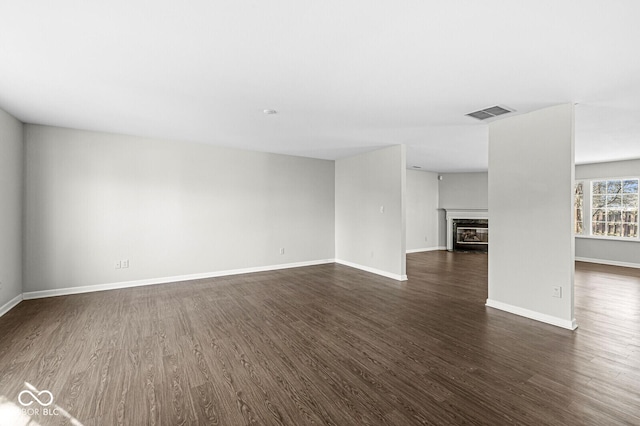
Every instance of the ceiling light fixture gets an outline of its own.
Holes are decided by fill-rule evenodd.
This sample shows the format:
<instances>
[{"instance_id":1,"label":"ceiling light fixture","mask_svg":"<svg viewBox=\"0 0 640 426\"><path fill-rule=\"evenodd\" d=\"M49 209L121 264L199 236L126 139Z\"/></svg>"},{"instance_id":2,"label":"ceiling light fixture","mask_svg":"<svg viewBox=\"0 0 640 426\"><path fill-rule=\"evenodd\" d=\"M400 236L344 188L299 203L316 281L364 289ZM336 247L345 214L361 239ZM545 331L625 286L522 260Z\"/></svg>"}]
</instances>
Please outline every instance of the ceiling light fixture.
<instances>
[{"instance_id":1,"label":"ceiling light fixture","mask_svg":"<svg viewBox=\"0 0 640 426\"><path fill-rule=\"evenodd\" d=\"M277 114L277 111L273 109L265 109L264 108L263 113L267 115L272 115Z\"/></svg>"}]
</instances>

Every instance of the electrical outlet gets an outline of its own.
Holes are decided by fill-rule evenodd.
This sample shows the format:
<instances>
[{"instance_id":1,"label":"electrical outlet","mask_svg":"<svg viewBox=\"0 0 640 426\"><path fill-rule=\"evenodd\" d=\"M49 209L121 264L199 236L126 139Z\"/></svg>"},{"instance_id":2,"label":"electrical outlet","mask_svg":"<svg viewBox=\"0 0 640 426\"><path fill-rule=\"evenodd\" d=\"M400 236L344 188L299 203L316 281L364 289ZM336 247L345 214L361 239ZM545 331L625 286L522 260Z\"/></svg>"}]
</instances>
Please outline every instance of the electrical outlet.
<instances>
[{"instance_id":1,"label":"electrical outlet","mask_svg":"<svg viewBox=\"0 0 640 426\"><path fill-rule=\"evenodd\" d=\"M122 267L121 261L116 261L115 264L115 269L121 269Z\"/></svg>"},{"instance_id":2,"label":"electrical outlet","mask_svg":"<svg viewBox=\"0 0 640 426\"><path fill-rule=\"evenodd\" d=\"M127 259L123 260L122 259L121 265L122 263L122 268L129 268L129 260Z\"/></svg>"},{"instance_id":3,"label":"electrical outlet","mask_svg":"<svg viewBox=\"0 0 640 426\"><path fill-rule=\"evenodd\" d=\"M562 287L558 286L554 286L553 288L553 292L552 296L557 298L561 298L562 296Z\"/></svg>"},{"instance_id":4,"label":"electrical outlet","mask_svg":"<svg viewBox=\"0 0 640 426\"><path fill-rule=\"evenodd\" d=\"M380 213L383 214L384 212L384 206L382 206L384 205L380 206Z\"/></svg>"},{"instance_id":5,"label":"electrical outlet","mask_svg":"<svg viewBox=\"0 0 640 426\"><path fill-rule=\"evenodd\" d=\"M284 255L285 251L285 250L284 248L280 248L280 255Z\"/></svg>"},{"instance_id":6,"label":"electrical outlet","mask_svg":"<svg viewBox=\"0 0 640 426\"><path fill-rule=\"evenodd\" d=\"M426 235L424 238L425 243L426 242L428 241L428 237Z\"/></svg>"}]
</instances>

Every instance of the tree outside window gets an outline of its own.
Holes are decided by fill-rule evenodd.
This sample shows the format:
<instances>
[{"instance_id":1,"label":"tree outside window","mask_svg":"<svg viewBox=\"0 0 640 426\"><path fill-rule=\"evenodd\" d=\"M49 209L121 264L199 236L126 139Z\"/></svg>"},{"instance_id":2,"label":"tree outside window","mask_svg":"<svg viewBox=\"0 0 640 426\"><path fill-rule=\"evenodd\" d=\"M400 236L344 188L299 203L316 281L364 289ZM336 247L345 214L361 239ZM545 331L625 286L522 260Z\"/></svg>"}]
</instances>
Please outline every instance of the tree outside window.
<instances>
[{"instance_id":1,"label":"tree outside window","mask_svg":"<svg viewBox=\"0 0 640 426\"><path fill-rule=\"evenodd\" d=\"M577 182L574 187L574 234L579 235L584 234L584 224L583 209L584 191L583 193L584 183L582 182Z\"/></svg>"},{"instance_id":2,"label":"tree outside window","mask_svg":"<svg viewBox=\"0 0 640 426\"><path fill-rule=\"evenodd\" d=\"M592 181L591 194L591 206L592 220L591 235L604 236L638 238L638 179L621 179L619 180L610 180Z\"/></svg>"}]
</instances>

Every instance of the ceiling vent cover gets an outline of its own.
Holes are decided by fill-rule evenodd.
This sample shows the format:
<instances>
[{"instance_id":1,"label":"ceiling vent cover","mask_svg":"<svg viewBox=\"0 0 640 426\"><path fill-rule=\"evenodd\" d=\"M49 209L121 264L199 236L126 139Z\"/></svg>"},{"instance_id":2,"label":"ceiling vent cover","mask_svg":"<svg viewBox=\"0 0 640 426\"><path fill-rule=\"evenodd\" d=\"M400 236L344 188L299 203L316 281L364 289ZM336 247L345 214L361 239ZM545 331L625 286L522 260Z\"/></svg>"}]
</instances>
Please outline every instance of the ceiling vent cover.
<instances>
[{"instance_id":1,"label":"ceiling vent cover","mask_svg":"<svg viewBox=\"0 0 640 426\"><path fill-rule=\"evenodd\" d=\"M485 109L466 114L467 116L475 118L479 120L484 120L505 114L513 112L514 110L507 109L503 107L499 106L493 106Z\"/></svg>"}]
</instances>

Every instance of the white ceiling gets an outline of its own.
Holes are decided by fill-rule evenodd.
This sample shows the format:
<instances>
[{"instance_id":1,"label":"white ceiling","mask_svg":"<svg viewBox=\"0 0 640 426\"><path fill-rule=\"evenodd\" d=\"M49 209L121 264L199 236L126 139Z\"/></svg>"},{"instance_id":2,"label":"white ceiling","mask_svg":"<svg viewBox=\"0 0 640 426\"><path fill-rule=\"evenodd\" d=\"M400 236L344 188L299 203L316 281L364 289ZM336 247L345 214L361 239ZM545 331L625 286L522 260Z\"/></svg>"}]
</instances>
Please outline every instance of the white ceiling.
<instances>
[{"instance_id":1,"label":"white ceiling","mask_svg":"<svg viewBox=\"0 0 640 426\"><path fill-rule=\"evenodd\" d=\"M198 141L219 145L320 158L334 159L392 144L407 144L408 165L439 172L487 170L487 125L463 114L498 104L525 112L565 102L579 103L576 109L576 162L584 163L640 157L640 1L548 0L525 1L324 0L218 1L124 0L94 1L66 0L1 1L0 6L0 107L25 122L163 138ZM279 110L276 116L261 113L268 108Z\"/></svg>"}]
</instances>

